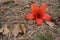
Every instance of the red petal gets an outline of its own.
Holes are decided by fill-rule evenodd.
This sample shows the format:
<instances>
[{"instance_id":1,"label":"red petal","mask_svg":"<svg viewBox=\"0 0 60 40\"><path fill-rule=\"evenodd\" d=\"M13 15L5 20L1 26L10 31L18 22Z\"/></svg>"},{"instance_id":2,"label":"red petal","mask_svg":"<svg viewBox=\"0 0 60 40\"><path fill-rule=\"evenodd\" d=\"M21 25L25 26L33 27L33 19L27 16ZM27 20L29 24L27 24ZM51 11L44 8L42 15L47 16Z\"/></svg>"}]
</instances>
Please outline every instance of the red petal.
<instances>
[{"instance_id":1,"label":"red petal","mask_svg":"<svg viewBox=\"0 0 60 40\"><path fill-rule=\"evenodd\" d=\"M47 21L51 21L51 16L47 15L49 14L44 14L42 18Z\"/></svg>"},{"instance_id":2,"label":"red petal","mask_svg":"<svg viewBox=\"0 0 60 40\"><path fill-rule=\"evenodd\" d=\"M34 19L33 15L32 14L28 14L24 17L27 19Z\"/></svg>"},{"instance_id":3,"label":"red petal","mask_svg":"<svg viewBox=\"0 0 60 40\"><path fill-rule=\"evenodd\" d=\"M39 8L37 6L34 2L31 6L31 7L33 14L39 13L38 12Z\"/></svg>"},{"instance_id":4,"label":"red petal","mask_svg":"<svg viewBox=\"0 0 60 40\"><path fill-rule=\"evenodd\" d=\"M39 10L41 14L42 13L45 12L45 11L47 7L47 5L46 4L42 4Z\"/></svg>"},{"instance_id":5,"label":"red petal","mask_svg":"<svg viewBox=\"0 0 60 40\"><path fill-rule=\"evenodd\" d=\"M38 26L41 25L43 20L40 18L39 20L37 17L36 22Z\"/></svg>"}]
</instances>

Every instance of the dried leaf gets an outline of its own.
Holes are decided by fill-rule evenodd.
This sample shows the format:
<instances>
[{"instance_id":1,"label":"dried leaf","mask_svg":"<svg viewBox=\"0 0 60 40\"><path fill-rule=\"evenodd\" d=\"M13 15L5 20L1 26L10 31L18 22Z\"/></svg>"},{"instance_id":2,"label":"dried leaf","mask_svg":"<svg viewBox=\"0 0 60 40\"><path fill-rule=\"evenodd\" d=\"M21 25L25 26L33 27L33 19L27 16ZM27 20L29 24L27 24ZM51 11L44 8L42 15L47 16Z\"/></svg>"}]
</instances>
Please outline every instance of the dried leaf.
<instances>
[{"instance_id":1,"label":"dried leaf","mask_svg":"<svg viewBox=\"0 0 60 40\"><path fill-rule=\"evenodd\" d=\"M20 26L24 34L26 34L26 29L24 24L20 24Z\"/></svg>"},{"instance_id":2,"label":"dried leaf","mask_svg":"<svg viewBox=\"0 0 60 40\"><path fill-rule=\"evenodd\" d=\"M46 22L47 25L53 28L53 26L56 25L52 22Z\"/></svg>"},{"instance_id":3,"label":"dried leaf","mask_svg":"<svg viewBox=\"0 0 60 40\"><path fill-rule=\"evenodd\" d=\"M7 35L9 32L9 28L8 30L6 23L3 27L3 34Z\"/></svg>"},{"instance_id":4,"label":"dried leaf","mask_svg":"<svg viewBox=\"0 0 60 40\"><path fill-rule=\"evenodd\" d=\"M0 28L0 33L3 32L3 28Z\"/></svg>"},{"instance_id":5,"label":"dried leaf","mask_svg":"<svg viewBox=\"0 0 60 40\"><path fill-rule=\"evenodd\" d=\"M18 34L19 33L23 31L20 29L19 24L15 24L13 29L12 32L12 33L14 36L15 38Z\"/></svg>"}]
</instances>

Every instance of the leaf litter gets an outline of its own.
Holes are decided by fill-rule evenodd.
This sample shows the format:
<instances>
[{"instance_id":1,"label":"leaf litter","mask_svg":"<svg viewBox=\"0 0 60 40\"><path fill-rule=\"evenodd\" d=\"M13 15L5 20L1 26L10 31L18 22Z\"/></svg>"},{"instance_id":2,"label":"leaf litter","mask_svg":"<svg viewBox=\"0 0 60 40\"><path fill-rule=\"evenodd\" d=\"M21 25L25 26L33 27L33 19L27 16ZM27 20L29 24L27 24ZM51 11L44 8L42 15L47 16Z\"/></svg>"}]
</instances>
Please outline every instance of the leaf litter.
<instances>
[{"instance_id":1,"label":"leaf litter","mask_svg":"<svg viewBox=\"0 0 60 40\"><path fill-rule=\"evenodd\" d=\"M8 29L6 24L4 24L2 28L1 27L0 31L3 35L7 35L9 33L9 29Z\"/></svg>"},{"instance_id":2,"label":"leaf litter","mask_svg":"<svg viewBox=\"0 0 60 40\"><path fill-rule=\"evenodd\" d=\"M18 27L13 26L14 28L13 28L14 29L13 31L14 32L13 34L14 34L14 36L17 36L18 33L21 31L22 31L23 33L26 34L26 32L27 30L25 29L25 27L24 28L20 26ZM9 27L6 25L4 26L4 27L0 28L0 32L2 32L5 35L6 33L8 34L9 33L9 29L7 27ZM49 23L48 22L46 24L48 24L49 25L49 27L52 27L53 28L54 25L57 25L55 24L57 21L51 23ZM4 2L2 2L3 4L6 6L6 5L11 5L11 2L10 2L9 3L7 2L7 4L6 3L4 4L5 0L1 0L4 1ZM54 0L55 3L53 3L53 0L51 0L52 1L52 5L56 4L55 0ZM14 30L16 30L17 32L16 35L15 35L15 31ZM21 4L20 4L20 2L19 3L20 4L19 7L20 7L21 4L23 3L21 2ZM49 12L52 11L53 14L52 8ZM50 5L50 1L49 2L47 1L49 3L48 5ZM27 27L32 27L32 25ZM27 0L28 2L27 4L30 2ZM38 2L36 1L38 3L39 2L40 5L40 2L39 1ZM18 26L18 24L14 24ZM6 28L5 26L7 26ZM28 10L27 8L26 9ZM53 19L56 20L56 19ZM54 14L55 14L56 12ZM19 25L21 25L19 24ZM55 35L53 34L53 35ZM56 38L58 38L56 37ZM24 1L25 2L25 1ZM42 1L41 1L42 2ZM18 3L18 2L17 2ZM1 5L0 5L1 6ZM14 8L14 7L13 7ZM24 10L24 9L23 9ZM24 12L25 13L25 12ZM20 14L19 15L20 15ZM60 20L60 19L59 20ZM53 24L54 24L54 25ZM27 25L26 26L27 26ZM21 27L21 28L20 27ZM15 29L16 28L16 29ZM20 29L19 28L20 28ZM18 31L17 30L18 30ZM19 31L20 30L20 31ZM34 30L33 30L34 31ZM28 32L29 32L29 31ZM55 31L56 32L56 31ZM27 36L28 37L28 36ZM19 38L20 38L20 37ZM50 38L50 37L49 37ZM29 39L30 40L30 39Z\"/></svg>"},{"instance_id":3,"label":"leaf litter","mask_svg":"<svg viewBox=\"0 0 60 40\"><path fill-rule=\"evenodd\" d=\"M21 35L19 36L26 34L26 29L24 24L14 24L14 29L13 27L12 33L14 36L15 38L17 35Z\"/></svg>"}]
</instances>

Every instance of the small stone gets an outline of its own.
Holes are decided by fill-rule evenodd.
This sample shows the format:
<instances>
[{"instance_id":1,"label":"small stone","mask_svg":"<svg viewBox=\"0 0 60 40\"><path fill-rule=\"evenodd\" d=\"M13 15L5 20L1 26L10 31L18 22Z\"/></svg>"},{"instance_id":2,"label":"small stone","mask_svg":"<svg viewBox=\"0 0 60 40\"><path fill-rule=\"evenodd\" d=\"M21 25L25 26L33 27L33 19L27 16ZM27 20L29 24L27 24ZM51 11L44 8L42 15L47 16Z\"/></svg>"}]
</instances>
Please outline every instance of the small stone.
<instances>
[{"instance_id":1,"label":"small stone","mask_svg":"<svg viewBox=\"0 0 60 40\"><path fill-rule=\"evenodd\" d=\"M46 22L46 24L53 28L55 24L52 22Z\"/></svg>"},{"instance_id":2,"label":"small stone","mask_svg":"<svg viewBox=\"0 0 60 40\"><path fill-rule=\"evenodd\" d=\"M24 7L28 8L31 6L27 5Z\"/></svg>"},{"instance_id":3,"label":"small stone","mask_svg":"<svg viewBox=\"0 0 60 40\"><path fill-rule=\"evenodd\" d=\"M28 23L29 24L31 25L35 22L33 20L29 20Z\"/></svg>"}]
</instances>

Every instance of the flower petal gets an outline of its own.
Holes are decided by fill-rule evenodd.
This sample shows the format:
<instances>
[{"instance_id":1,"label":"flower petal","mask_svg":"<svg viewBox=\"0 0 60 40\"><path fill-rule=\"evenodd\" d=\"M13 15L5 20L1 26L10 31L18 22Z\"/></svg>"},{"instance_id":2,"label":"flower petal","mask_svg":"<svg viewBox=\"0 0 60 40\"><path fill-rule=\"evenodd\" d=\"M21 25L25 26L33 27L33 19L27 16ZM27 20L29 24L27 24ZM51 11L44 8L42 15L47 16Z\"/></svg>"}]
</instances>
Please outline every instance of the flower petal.
<instances>
[{"instance_id":1,"label":"flower petal","mask_svg":"<svg viewBox=\"0 0 60 40\"><path fill-rule=\"evenodd\" d=\"M34 19L33 15L31 14L33 13L25 15L25 18L28 19Z\"/></svg>"},{"instance_id":2,"label":"flower petal","mask_svg":"<svg viewBox=\"0 0 60 40\"><path fill-rule=\"evenodd\" d=\"M39 18L41 19L37 18L36 21L36 22L38 26L42 24L43 19Z\"/></svg>"},{"instance_id":3,"label":"flower petal","mask_svg":"<svg viewBox=\"0 0 60 40\"><path fill-rule=\"evenodd\" d=\"M47 7L47 5L43 3L39 9L40 14L41 13L45 12L45 11Z\"/></svg>"},{"instance_id":4,"label":"flower petal","mask_svg":"<svg viewBox=\"0 0 60 40\"><path fill-rule=\"evenodd\" d=\"M49 14L44 14L42 18L47 21L51 21L51 16L47 15Z\"/></svg>"},{"instance_id":5,"label":"flower petal","mask_svg":"<svg viewBox=\"0 0 60 40\"><path fill-rule=\"evenodd\" d=\"M31 6L32 12L33 13L35 14L38 13L39 8L37 6L34 2Z\"/></svg>"}]
</instances>

